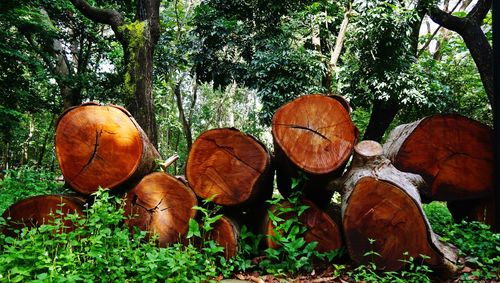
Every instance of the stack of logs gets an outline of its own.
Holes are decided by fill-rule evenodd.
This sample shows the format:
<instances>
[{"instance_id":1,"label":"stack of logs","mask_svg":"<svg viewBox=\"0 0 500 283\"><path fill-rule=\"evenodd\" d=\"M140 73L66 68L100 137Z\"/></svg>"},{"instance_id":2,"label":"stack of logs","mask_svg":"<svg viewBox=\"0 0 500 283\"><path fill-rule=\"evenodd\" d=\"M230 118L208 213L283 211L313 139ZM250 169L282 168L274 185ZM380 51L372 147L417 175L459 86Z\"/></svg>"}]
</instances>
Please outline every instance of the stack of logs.
<instances>
[{"instance_id":1,"label":"stack of logs","mask_svg":"<svg viewBox=\"0 0 500 283\"><path fill-rule=\"evenodd\" d=\"M224 208L225 216L216 222L209 236L223 246L227 257L235 256L238 246L239 227L243 224L271 236L275 227L266 212L291 205L287 201L269 208L265 201L272 197L275 171L278 191L287 198L295 189L294 179L300 180L301 202L310 207L298 218L308 229L304 236L306 242L318 241L317 250L324 252L346 247L350 258L356 263L361 264L373 259L363 256L370 249L381 255L375 258L376 267L386 270L398 270L405 264L400 261L406 251L408 256L417 257L426 254L425 262L437 270L453 272L457 258L455 249L441 242L433 232L422 209L422 201L437 200L448 201L449 209L457 219L468 218L492 223L492 159L492 130L486 126L460 115L435 115L393 129L384 147L373 141L357 142L358 131L351 119L349 104L341 96L305 95L279 108L273 117L274 158L261 142L251 136L231 128L214 129L203 133L195 141L188 156L184 177L175 177L163 172L152 172L160 156L129 112L119 106L88 103L66 110L58 120L55 139L56 153L65 181L80 197L56 196L40 196L27 199L12 205L2 216L10 218L10 225L37 225L48 219L49 212L58 209L64 203L63 212L81 212L84 199L102 187L125 196L127 215L135 215L127 224L159 235L158 244L164 246L179 241L187 233L189 219L197 217L193 208L202 199L210 199ZM341 192L341 207L337 209L330 204L334 191ZM277 247L269 236L266 247Z\"/></svg>"}]
</instances>

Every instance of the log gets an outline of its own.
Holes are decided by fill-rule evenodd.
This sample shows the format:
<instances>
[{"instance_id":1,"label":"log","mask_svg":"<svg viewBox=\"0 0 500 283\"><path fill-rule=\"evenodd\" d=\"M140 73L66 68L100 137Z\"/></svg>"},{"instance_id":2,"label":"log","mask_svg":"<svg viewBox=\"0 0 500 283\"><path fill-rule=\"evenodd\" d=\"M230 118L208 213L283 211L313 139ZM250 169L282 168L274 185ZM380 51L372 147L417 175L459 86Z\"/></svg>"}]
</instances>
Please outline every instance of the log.
<instances>
[{"instance_id":1,"label":"log","mask_svg":"<svg viewBox=\"0 0 500 283\"><path fill-rule=\"evenodd\" d=\"M339 249L343 246L343 243L340 229L338 224L333 221L327 213L321 210L312 202L306 199L300 200L300 205L305 205L309 207L297 218L308 230L303 234L304 240L308 243L317 242L316 251L323 253ZM267 247L275 249L280 245L273 240L274 234L275 236L276 228L267 214L264 224L264 234L267 235L265 242L266 242ZM281 214L277 214L279 207L284 208L291 208L292 204L287 201L283 202L273 206L270 209L275 215L286 220L296 216L296 212L288 212Z\"/></svg>"},{"instance_id":2,"label":"log","mask_svg":"<svg viewBox=\"0 0 500 283\"><path fill-rule=\"evenodd\" d=\"M419 175L401 172L394 167L387 158L382 155L383 150L380 144L374 141L363 141L356 145L351 166L346 174L341 178L332 182L332 188L342 192L342 220L345 240L349 254L352 260L359 264L366 264L373 260L379 269L393 271L401 269L405 264L399 260L406 258L403 254L407 252L409 256L417 258L422 254L430 257L424 261L437 270L445 274L453 274L456 270L457 255L455 250L439 241L432 229L423 211L417 188L426 184ZM370 250L380 254L380 256L364 256ZM370 239L375 241L370 244Z\"/></svg>"},{"instance_id":3,"label":"log","mask_svg":"<svg viewBox=\"0 0 500 283\"><path fill-rule=\"evenodd\" d=\"M346 101L340 98L321 95L306 95L286 104L277 110L272 120L272 132L275 150L278 189L286 198L291 194L292 178L299 178L303 179L302 188L306 197L322 208L326 208L331 198L332 194L325 189L330 180L341 175L354 147L358 132L350 118L348 109L346 105ZM300 177L303 173L306 179Z\"/></svg>"},{"instance_id":4,"label":"log","mask_svg":"<svg viewBox=\"0 0 500 283\"><path fill-rule=\"evenodd\" d=\"M421 194L432 200L441 200L445 201L482 198L493 194L493 133L489 127L466 117L454 114L448 115L436 115L427 117L415 122L396 127L390 134L384 148L384 153L399 170L412 173L420 174L429 185L422 188Z\"/></svg>"},{"instance_id":5,"label":"log","mask_svg":"<svg viewBox=\"0 0 500 283\"><path fill-rule=\"evenodd\" d=\"M101 106L95 103L87 103L80 106L67 109L59 118L57 122L55 141L56 154L63 175L67 183L77 192L88 195L97 191L99 187L114 189L126 183L133 183L152 171L155 165L154 161L160 157L154 146L150 143L146 135L128 111L121 107L112 105L106 106Z\"/></svg>"},{"instance_id":6,"label":"log","mask_svg":"<svg viewBox=\"0 0 500 283\"><path fill-rule=\"evenodd\" d=\"M156 234L160 235L157 240L160 247L164 247L181 239L188 229L189 219L194 218L196 213L192 206L197 205L197 200L195 195L190 188L185 185L172 176L168 174L160 172L155 172L144 177L131 191L127 193L125 205L125 214L128 218L125 223L133 230L134 225L143 231L148 231L150 236Z\"/></svg>"},{"instance_id":7,"label":"log","mask_svg":"<svg viewBox=\"0 0 500 283\"><path fill-rule=\"evenodd\" d=\"M187 159L185 174L189 184L197 195L204 199L213 198L214 203L226 206L243 206L262 201L271 197L274 170L271 164L271 155L263 144L251 136L232 128L222 128L207 131L200 135L193 144Z\"/></svg>"},{"instance_id":8,"label":"log","mask_svg":"<svg viewBox=\"0 0 500 283\"><path fill-rule=\"evenodd\" d=\"M70 220L64 219L66 215L76 213L83 216L83 206L84 202L78 198L68 196L56 195L42 195L28 198L15 203L5 210L1 217L6 219L6 225L2 232L5 234L13 237L17 236L14 230L21 229L24 227L38 227L44 224L52 224L56 218L63 218L62 222L64 225L64 229L60 230L59 233L73 231L75 227L73 223ZM61 209L61 215L55 212Z\"/></svg>"},{"instance_id":9,"label":"log","mask_svg":"<svg viewBox=\"0 0 500 283\"><path fill-rule=\"evenodd\" d=\"M224 255L227 260L237 255L239 245L240 229L238 223L232 218L224 216L214 223L213 228L207 237L215 242L219 245L224 248Z\"/></svg>"}]
</instances>

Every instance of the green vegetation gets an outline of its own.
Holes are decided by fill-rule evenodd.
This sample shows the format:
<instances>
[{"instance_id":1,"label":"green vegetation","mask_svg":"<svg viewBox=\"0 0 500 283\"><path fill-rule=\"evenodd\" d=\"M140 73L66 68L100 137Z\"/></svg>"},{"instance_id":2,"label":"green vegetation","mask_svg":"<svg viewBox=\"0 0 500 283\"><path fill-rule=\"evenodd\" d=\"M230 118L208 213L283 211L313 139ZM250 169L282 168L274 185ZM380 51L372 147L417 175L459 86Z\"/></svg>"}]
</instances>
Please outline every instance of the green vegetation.
<instances>
[{"instance_id":1,"label":"green vegetation","mask_svg":"<svg viewBox=\"0 0 500 283\"><path fill-rule=\"evenodd\" d=\"M202 215L200 223L192 220L188 234L189 239L197 238L201 246L174 244L163 249L156 246L154 237L147 242L146 233L136 230L132 231L124 225L123 199L111 196L107 191L100 190L93 205L86 210L83 219L74 214L68 216L76 226L76 230L57 233L64 230L61 217L56 217L54 222L33 229L23 228L16 239L0 234L0 281L21 282L32 280L43 282L76 281L102 281L106 282L131 281L199 282L231 277L237 272L256 272L287 278L331 266L331 276L369 282L429 282L433 275L429 268L421 263L422 258L416 259L402 255L402 261L407 264L401 272L377 272L373 259L379 254L368 250L365 255L371 258L371 264L354 267L342 264L326 264L343 255L343 250L322 254L314 250L317 243L306 243L302 235L306 230L297 217L309 208L299 204L299 195L294 195L288 201L294 205L290 207L279 207L269 214L276 230L272 238L279 246L275 249L267 249L259 253L264 235L256 235L243 226L240 235L240 251L236 257L228 260L224 258L223 249L212 240L203 237L221 216L219 207L207 201L200 207L195 207ZM477 222L454 224L448 211L443 203L435 202L423 206L434 230L442 235L442 240L450 242L458 248L472 270L461 275L461 280L465 282L494 279L498 276L500 260L500 234L491 233L486 225ZM18 199L47 192L59 193L65 190L54 179L54 174L26 167L19 170L9 170L1 182L1 211ZM276 204L284 200L280 197L274 197L269 204ZM1 219L0 230L6 221ZM282 215L295 215L286 219ZM55 215L61 215L59 210Z\"/></svg>"}]
</instances>

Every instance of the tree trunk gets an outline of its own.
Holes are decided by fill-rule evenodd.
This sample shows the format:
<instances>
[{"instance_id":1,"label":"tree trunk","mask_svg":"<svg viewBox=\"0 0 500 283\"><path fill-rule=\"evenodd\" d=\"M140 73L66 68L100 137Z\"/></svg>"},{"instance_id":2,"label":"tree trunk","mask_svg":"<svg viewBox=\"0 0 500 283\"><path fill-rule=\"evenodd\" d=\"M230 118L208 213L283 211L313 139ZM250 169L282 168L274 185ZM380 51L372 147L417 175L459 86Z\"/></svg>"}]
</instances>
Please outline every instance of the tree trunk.
<instances>
[{"instance_id":1,"label":"tree trunk","mask_svg":"<svg viewBox=\"0 0 500 283\"><path fill-rule=\"evenodd\" d=\"M148 231L150 235L159 234L158 242L159 246L164 247L181 239L188 230L189 219L194 218L196 213L193 207L198 204L196 197L192 190L172 176L165 173L157 172L148 175L141 180L134 189L127 193L125 208L125 214L133 217L126 220L126 224L131 228L136 226L143 231Z\"/></svg>"},{"instance_id":2,"label":"tree trunk","mask_svg":"<svg viewBox=\"0 0 500 283\"><path fill-rule=\"evenodd\" d=\"M424 196L433 200L455 200L485 197L493 193L493 145L492 141L493 135L492 130L487 126L463 116L451 114L452 115L436 115L427 117L412 123L399 126L392 131L384 147L384 153L393 163L396 168L403 171L419 174L425 179L429 186L420 191Z\"/></svg>"},{"instance_id":3,"label":"tree trunk","mask_svg":"<svg viewBox=\"0 0 500 283\"><path fill-rule=\"evenodd\" d=\"M196 139L189 153L186 165L186 178L196 194L203 199L213 198L213 202L220 205L246 205L271 197L274 170L271 165L271 155L261 142L252 137L232 128L222 128L206 131Z\"/></svg>"},{"instance_id":4,"label":"tree trunk","mask_svg":"<svg viewBox=\"0 0 500 283\"><path fill-rule=\"evenodd\" d=\"M145 134L127 110L117 106L101 106L94 103L88 103L81 106L70 108L62 114L57 122L56 129L55 143L56 155L65 179L73 189L84 194L90 194L96 191L100 187L113 189L128 182L138 181L145 175L151 172L155 165L155 159L161 158Z\"/></svg>"},{"instance_id":5,"label":"tree trunk","mask_svg":"<svg viewBox=\"0 0 500 283\"><path fill-rule=\"evenodd\" d=\"M397 102L390 100L389 101L375 100L373 103L372 110L369 122L363 137L364 140L373 140L379 142L381 141L386 131L389 127L392 122L400 109L400 107Z\"/></svg>"},{"instance_id":6,"label":"tree trunk","mask_svg":"<svg viewBox=\"0 0 500 283\"><path fill-rule=\"evenodd\" d=\"M332 183L334 189L342 191L342 214L344 234L347 246L351 259L360 264L366 264L372 261L382 270L400 270L406 263L399 261L410 256L416 258L422 255L428 256L426 263L449 274L456 272L457 254L452 248L441 243L433 232L422 209L418 188L425 183L420 176L399 171L391 165L390 161L382 155L382 146L374 141L362 141L355 147L355 151L350 169L342 178ZM370 251L376 252L380 255L365 256Z\"/></svg>"},{"instance_id":7,"label":"tree trunk","mask_svg":"<svg viewBox=\"0 0 500 283\"><path fill-rule=\"evenodd\" d=\"M439 9L437 6L429 8L429 14L432 20L438 24L450 30L457 32L463 39L477 67L484 87L491 105L493 105L494 92L493 85L493 50L481 27L483 21L491 7L493 0L478 0L466 17L458 17Z\"/></svg>"},{"instance_id":8,"label":"tree trunk","mask_svg":"<svg viewBox=\"0 0 500 283\"><path fill-rule=\"evenodd\" d=\"M341 100L331 97L320 95L307 95L299 98L279 108L273 117L272 130L277 168L277 175L278 189L286 198L292 193L292 179L298 179L306 197L321 207L326 207L330 200L332 193L324 190L327 184L332 178L340 176L350 156L357 137L357 130L351 120L348 112Z\"/></svg>"},{"instance_id":9,"label":"tree trunk","mask_svg":"<svg viewBox=\"0 0 500 283\"><path fill-rule=\"evenodd\" d=\"M70 220L64 220L65 215L76 213L83 215L83 202L79 198L57 195L44 195L40 196L35 196L17 202L6 209L2 216L7 222L2 232L7 235L14 237L17 236L14 230L22 229L24 227L38 227L44 224L53 224L56 218L63 218L62 222L65 228L59 231L60 233L74 230L75 226ZM62 214L55 213L59 210L61 210Z\"/></svg>"},{"instance_id":10,"label":"tree trunk","mask_svg":"<svg viewBox=\"0 0 500 283\"><path fill-rule=\"evenodd\" d=\"M316 250L319 252L324 253L336 250L342 248L343 246L341 231L338 224L334 222L327 213L322 211L313 203L307 200L302 200L300 204L308 206L308 208L299 216L294 212L280 212L280 209L291 209L293 205L286 201L270 207L270 211L276 216L283 219L285 221L295 217L298 217L299 222L307 228L306 232L302 235L307 243L317 242ZM266 240L267 247L275 249L280 245L274 241L276 233L286 233L289 231L276 231L276 227L270 217L266 214L264 225L264 234L267 235Z\"/></svg>"}]
</instances>

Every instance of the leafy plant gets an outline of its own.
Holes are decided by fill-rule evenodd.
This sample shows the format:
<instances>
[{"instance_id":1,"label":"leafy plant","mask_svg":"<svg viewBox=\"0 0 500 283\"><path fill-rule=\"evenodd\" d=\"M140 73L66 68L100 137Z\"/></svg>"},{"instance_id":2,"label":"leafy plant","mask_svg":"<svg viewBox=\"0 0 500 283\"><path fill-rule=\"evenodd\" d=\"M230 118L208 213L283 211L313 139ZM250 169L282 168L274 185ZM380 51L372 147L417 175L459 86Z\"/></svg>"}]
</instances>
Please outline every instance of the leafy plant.
<instances>
[{"instance_id":1,"label":"leafy plant","mask_svg":"<svg viewBox=\"0 0 500 283\"><path fill-rule=\"evenodd\" d=\"M26 166L24 166L17 169L4 170L4 178L0 180L0 199L2 200L0 203L0 214L9 206L17 201L28 197L45 194L55 194L67 192L67 190L63 188L62 184L56 181L56 174L53 172Z\"/></svg>"},{"instance_id":2,"label":"leafy plant","mask_svg":"<svg viewBox=\"0 0 500 283\"><path fill-rule=\"evenodd\" d=\"M95 281L110 282L137 281L196 282L207 281L218 276L228 266L220 266L205 249L203 254L191 245L175 244L165 248L157 248L153 239L146 241L146 232L136 230L133 234L124 224L124 204L122 199L110 196L107 191L100 190L96 195L95 203L86 212L86 217L80 219L77 214L68 216L77 226L74 231L63 233L55 233L62 228L62 219L58 218L52 223L35 228L23 228L17 238L0 235L0 281L21 282L32 280L45 281ZM5 225L3 219L0 224Z\"/></svg>"}]
</instances>

